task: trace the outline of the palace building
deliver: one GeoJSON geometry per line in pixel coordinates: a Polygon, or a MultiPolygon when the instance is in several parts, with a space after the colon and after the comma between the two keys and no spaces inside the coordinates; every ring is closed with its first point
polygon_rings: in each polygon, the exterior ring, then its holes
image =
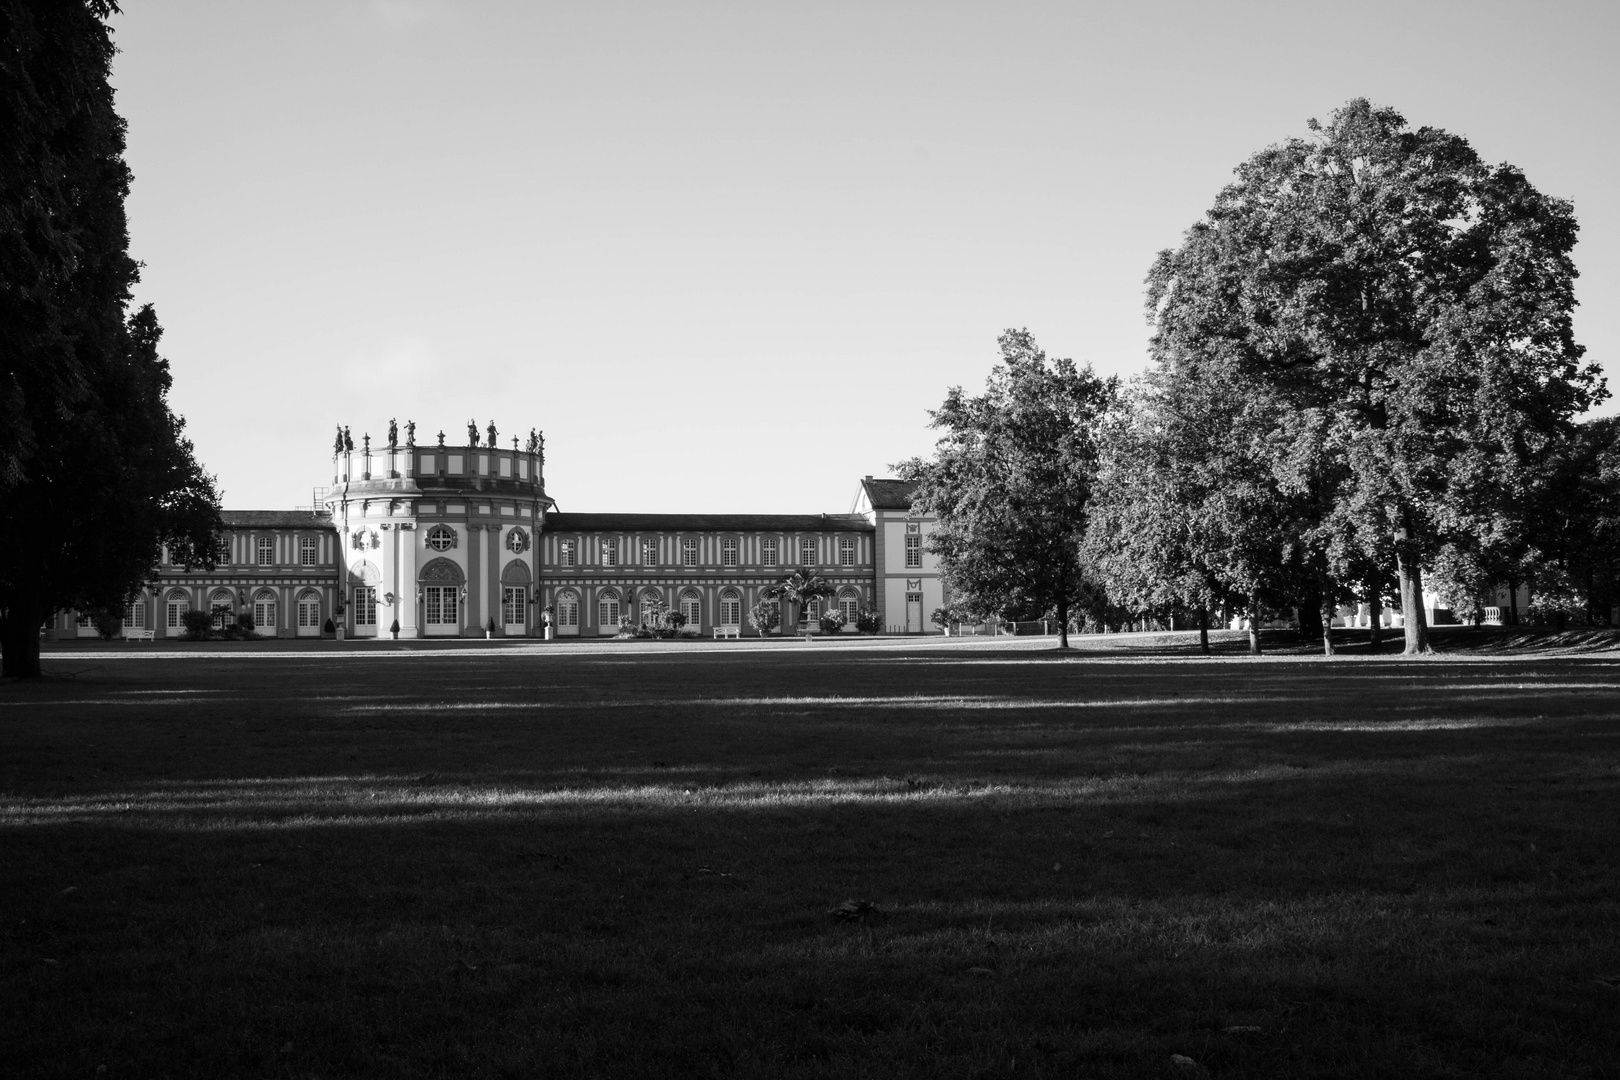
{"type": "MultiPolygon", "coordinates": [[[[857,610],[876,610],[888,633],[939,633],[930,616],[946,602],[936,558],[925,549],[933,519],[910,512],[911,483],[863,477],[849,512],[840,514],[722,515],[558,513],[545,490],[543,439],[531,432],[528,447],[499,448],[493,426],[484,440],[469,426],[467,445],[418,445],[409,424],[405,438],[373,451],[367,436],[357,451],[341,435],[323,508],[315,511],[225,511],[214,570],[176,566],[164,555],[156,578],[124,612],[124,634],[178,637],[188,610],[210,611],[217,626],[250,614],[258,634],[281,637],[320,636],[328,620],[352,637],[399,638],[485,636],[542,637],[547,615],[558,637],[614,636],[653,605],[683,614],[688,630],[755,635],[747,615],[766,589],[797,568],[809,568],[832,583],[837,593],[825,602],[845,613],[852,634],[857,610]]],[[[65,611],[54,626],[57,637],[96,636],[90,617],[65,611]]],[[[821,606],[813,604],[802,620],[814,626],[821,606]]]]}

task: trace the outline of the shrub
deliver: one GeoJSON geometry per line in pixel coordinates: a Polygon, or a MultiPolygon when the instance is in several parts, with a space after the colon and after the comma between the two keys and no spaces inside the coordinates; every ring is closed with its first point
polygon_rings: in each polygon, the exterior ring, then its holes
{"type": "Polygon", "coordinates": [[[195,610],[189,610],[184,613],[182,620],[185,631],[185,635],[188,639],[198,641],[208,639],[211,635],[213,627],[213,617],[210,612],[195,610]]]}
{"type": "Polygon", "coordinates": [[[760,601],[751,608],[749,616],[750,623],[761,636],[765,636],[780,626],[781,618],[779,606],[774,603],[766,601],[760,601]]]}
{"type": "Polygon", "coordinates": [[[328,617],[323,624],[323,632],[326,634],[335,634],[336,628],[332,619],[333,618],[328,617]]]}
{"type": "Polygon", "coordinates": [[[102,640],[111,640],[117,637],[122,625],[121,614],[108,611],[95,613],[92,618],[93,624],[102,640]]]}
{"type": "Polygon", "coordinates": [[[492,616],[490,616],[487,621],[486,630],[488,633],[493,634],[496,629],[496,623],[492,616]]]}
{"type": "Polygon", "coordinates": [[[236,625],[246,638],[250,638],[257,637],[256,630],[256,623],[251,613],[244,612],[236,619],[236,625]]]}
{"type": "Polygon", "coordinates": [[[392,622],[390,628],[390,633],[397,635],[400,629],[400,625],[396,617],[392,622]]]}
{"type": "Polygon", "coordinates": [[[822,613],[819,620],[821,631],[827,634],[838,634],[847,623],[847,618],[841,611],[834,609],[822,613]]]}
{"type": "Polygon", "coordinates": [[[881,615],[877,610],[869,608],[863,608],[858,611],[856,621],[856,628],[860,633],[874,634],[878,633],[883,629],[881,615]]]}

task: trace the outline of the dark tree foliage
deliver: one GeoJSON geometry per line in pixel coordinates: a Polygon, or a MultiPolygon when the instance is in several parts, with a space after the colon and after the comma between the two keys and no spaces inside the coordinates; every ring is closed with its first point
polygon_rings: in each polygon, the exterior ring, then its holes
{"type": "Polygon", "coordinates": [[[1274,433],[1273,461],[1296,463],[1285,490],[1307,490],[1320,509],[1304,542],[1327,588],[1343,587],[1388,551],[1397,564],[1409,653],[1426,649],[1420,566],[1446,546],[1486,536],[1498,544],[1522,524],[1541,480],[1540,460],[1569,436],[1572,418],[1605,396],[1601,379],[1572,338],[1575,218],[1569,203],[1542,195],[1512,165],[1486,166],[1464,139],[1435,128],[1410,129],[1398,114],[1357,99],[1335,113],[1328,124],[1253,156],[1177,250],[1161,253],[1149,276],[1148,304],[1158,358],[1218,365],[1233,376],[1234,394],[1260,393],[1281,401],[1299,420],[1274,433]]]}
{"type": "Polygon", "coordinates": [[[944,581],[957,606],[976,615],[1028,620],[1053,613],[1060,629],[1060,647],[1067,648],[1070,613],[1100,604],[1101,592],[1086,576],[1079,556],[1098,459],[1098,428],[1117,398],[1117,381],[1098,379],[1089,368],[1067,359],[1048,360],[1027,330],[1009,330],[999,338],[1002,361],[992,370],[984,396],[968,398],[959,387],[952,388],[940,409],[931,413],[934,427],[945,431],[932,460],[914,459],[895,467],[901,476],[919,481],[913,505],[939,518],[930,540],[931,550],[940,557],[944,581]]]}
{"type": "Polygon", "coordinates": [[[161,545],[167,544],[183,562],[209,560],[220,517],[214,482],[198,465],[166,398],[172,377],[157,350],[161,330],[151,307],[127,311],[139,267],[130,256],[124,205],[131,177],[123,158],[126,125],[116,113],[108,77],[114,50],[106,21],[116,9],[112,3],[0,0],[0,226],[0,525],[8,539],[7,557],[0,565],[0,648],[7,677],[39,674],[39,627],[55,610],[120,610],[131,594],[154,575],[161,545]]]}

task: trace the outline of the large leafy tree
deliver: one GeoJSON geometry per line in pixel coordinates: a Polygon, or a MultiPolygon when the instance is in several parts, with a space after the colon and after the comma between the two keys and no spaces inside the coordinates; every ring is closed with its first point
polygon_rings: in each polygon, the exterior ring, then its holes
{"type": "Polygon", "coordinates": [[[1318,516],[1339,542],[1345,566],[1353,545],[1363,562],[1388,549],[1396,560],[1408,652],[1426,651],[1420,567],[1446,544],[1509,532],[1535,495],[1539,458],[1568,434],[1571,418],[1605,396],[1601,380],[1571,336],[1576,222],[1569,203],[1540,194],[1512,165],[1485,165],[1464,138],[1433,128],[1411,129],[1399,114],[1356,99],[1302,137],[1269,148],[1249,159],[1179,248],[1161,253],[1149,276],[1148,302],[1157,351],[1212,360],[1301,413],[1319,418],[1315,496],[1328,511],[1318,516]]]}
{"type": "Polygon", "coordinates": [[[1067,359],[1049,360],[1027,330],[1009,330],[999,337],[1001,361],[991,372],[984,395],[971,397],[952,387],[940,409],[931,413],[934,428],[944,430],[932,460],[914,459],[895,467],[903,477],[920,481],[914,495],[915,507],[938,516],[929,544],[941,561],[942,575],[950,593],[965,610],[1017,619],[1055,614],[1062,648],[1067,648],[1070,612],[1096,604],[1101,593],[1084,572],[1080,552],[1098,459],[1098,429],[1118,397],[1117,383],[1067,359]]]}
{"type": "Polygon", "coordinates": [[[39,674],[39,625],[56,609],[116,609],[154,573],[161,545],[168,544],[180,560],[207,560],[220,519],[214,481],[200,468],[167,401],[171,375],[156,349],[161,331],[151,307],[127,310],[139,265],[130,257],[124,205],[131,177],[123,158],[126,125],[116,113],[108,77],[114,50],[106,21],[117,8],[109,1],[0,0],[0,226],[0,525],[8,539],[7,557],[0,565],[0,648],[7,677],[39,674]]]}

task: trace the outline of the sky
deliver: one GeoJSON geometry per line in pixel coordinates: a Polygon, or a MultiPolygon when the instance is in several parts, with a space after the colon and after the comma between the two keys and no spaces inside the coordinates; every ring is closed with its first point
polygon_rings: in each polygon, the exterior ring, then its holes
{"type": "Polygon", "coordinates": [[[1143,279],[1152,260],[1205,211],[1241,161],[1358,96],[1467,137],[1486,161],[1515,163],[1541,191],[1573,201],[1580,225],[1577,337],[1601,365],[1618,364],[1620,261],[1620,4],[1608,2],[1292,2],[976,3],[433,2],[429,0],[123,0],[113,81],[129,131],[131,252],[145,264],[136,300],[156,305],[175,381],[170,400],[232,510],[303,506],[330,479],[334,426],[382,437],[391,418],[416,420],[419,440],[463,440],[469,418],[509,436],[545,431],[548,491],[563,511],[847,513],[860,478],[932,449],[929,415],[953,385],[982,389],[1004,328],[1027,327],[1046,351],[1128,379],[1145,366],[1143,279]]]}

